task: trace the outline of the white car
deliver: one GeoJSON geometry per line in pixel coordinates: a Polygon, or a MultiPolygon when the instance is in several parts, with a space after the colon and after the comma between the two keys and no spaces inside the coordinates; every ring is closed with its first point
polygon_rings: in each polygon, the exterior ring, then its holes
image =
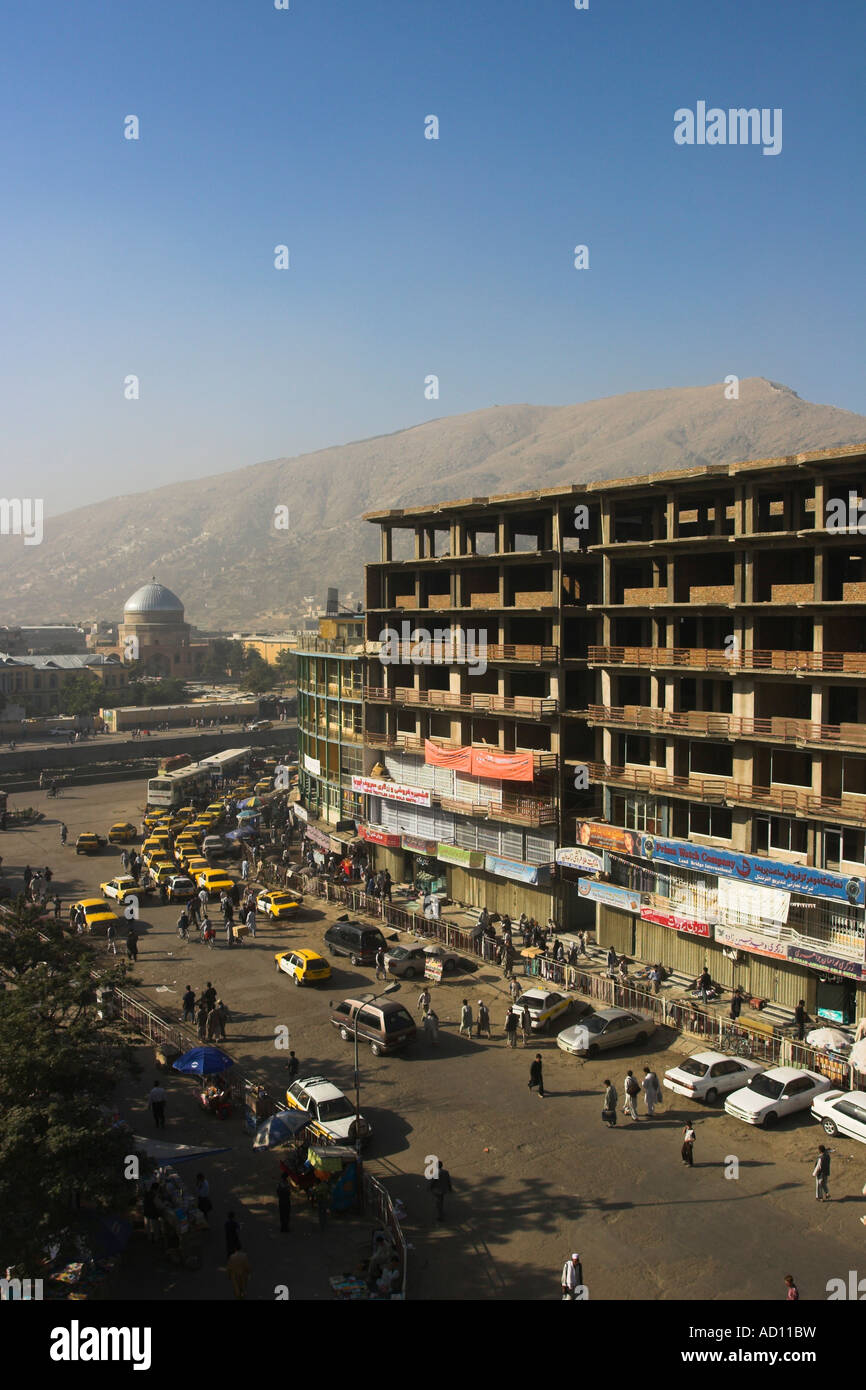
{"type": "Polygon", "coordinates": [[[832,1088],[832,1083],[825,1077],[805,1069],[780,1066],[756,1074],[745,1087],[734,1092],[725,1102],[725,1112],[747,1123],[769,1127],[777,1123],[780,1117],[811,1107],[816,1097],[832,1088]]]}
{"type": "Polygon", "coordinates": [[[547,1032],[552,1022],[574,1009],[578,1017],[590,1011],[591,1005],[559,992],[537,988],[532,988],[523,992],[512,1008],[519,1018],[522,1027],[524,1011],[528,1012],[531,1032],[547,1032]]]}
{"type": "Polygon", "coordinates": [[[663,1085],[668,1089],[691,1100],[702,1100],[712,1105],[720,1095],[726,1095],[747,1085],[753,1075],[763,1070],[762,1066],[756,1062],[730,1057],[714,1051],[702,1051],[694,1054],[675,1067],[667,1071],[663,1078],[663,1085]]]}
{"type": "MultiPolygon", "coordinates": [[[[311,1129],[334,1142],[355,1144],[358,1133],[355,1108],[351,1101],[336,1087],[321,1076],[315,1076],[294,1082],[285,1094],[289,1108],[307,1112],[311,1129]]],[[[361,1146],[365,1147],[372,1134],[372,1127],[363,1116],[359,1116],[361,1146]]]]}
{"type": "Polygon", "coordinates": [[[866,1093],[858,1090],[844,1092],[832,1089],[816,1097],[811,1109],[812,1116],[822,1124],[825,1131],[831,1138],[839,1135],[853,1138],[866,1143],[866,1093]]]}

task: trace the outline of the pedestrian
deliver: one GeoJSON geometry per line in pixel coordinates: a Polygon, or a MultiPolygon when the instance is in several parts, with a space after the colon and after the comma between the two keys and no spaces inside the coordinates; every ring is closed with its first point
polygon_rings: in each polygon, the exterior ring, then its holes
{"type": "Polygon", "coordinates": [[[431,1008],[431,996],[429,988],[426,985],[418,996],[417,1005],[423,1019],[423,1015],[431,1008]]]}
{"type": "Polygon", "coordinates": [[[807,1024],[811,1021],[805,1009],[805,1000],[800,999],[795,1009],[794,1013],[795,1025],[797,1029],[797,1036],[800,1041],[804,1039],[807,1024]]]}
{"type": "Polygon", "coordinates": [[[182,940],[189,941],[189,918],[186,911],[182,909],[177,921],[177,933],[182,940]]]}
{"type": "Polygon", "coordinates": [[[528,1005],[524,1004],[521,1010],[520,1020],[522,1029],[524,1048],[530,1044],[531,1036],[531,1015],[528,1005]]]}
{"type": "Polygon", "coordinates": [[[639,1120],[636,1105],[636,1100],[641,1091],[641,1085],[634,1076],[633,1071],[629,1069],[624,1080],[624,1098],[623,1113],[635,1121],[639,1120]]]}
{"type": "Polygon", "coordinates": [[[209,1011],[216,1005],[217,999],[217,993],[212,983],[208,981],[202,997],[209,1011]]]}
{"type": "Polygon", "coordinates": [[[618,956],[616,951],[611,944],[607,954],[607,972],[609,977],[615,978],[618,962],[618,956]]]}
{"type": "Polygon", "coordinates": [[[511,979],[515,961],[515,953],[510,941],[506,943],[503,955],[504,973],[506,979],[511,979]]]}
{"type": "Polygon", "coordinates": [[[197,898],[194,894],[189,901],[187,910],[189,915],[190,924],[199,927],[201,922],[200,905],[197,898]]]}
{"type": "Polygon", "coordinates": [[[815,1179],[815,1196],[816,1200],[830,1201],[829,1187],[830,1163],[830,1155],[824,1144],[819,1144],[817,1159],[812,1171],[812,1175],[815,1179]]]}
{"type": "Polygon", "coordinates": [[[197,1204],[199,1209],[207,1219],[209,1212],[213,1209],[213,1204],[210,1198],[209,1191],[209,1185],[203,1173],[197,1173],[195,1180],[195,1184],[197,1195],[197,1204]]]}
{"type": "Polygon", "coordinates": [[[46,884],[50,884],[52,880],[53,876],[52,870],[46,865],[44,869],[44,874],[43,874],[46,884]]]}
{"type": "Polygon", "coordinates": [[[693,1167],[693,1149],[696,1138],[695,1132],[690,1121],[683,1128],[683,1141],[681,1151],[681,1155],[683,1163],[690,1167],[693,1167]]]}
{"type": "Polygon", "coordinates": [[[788,1274],[784,1278],[786,1289],[786,1301],[799,1301],[799,1291],[794,1279],[794,1275],[788,1274]]]}
{"type": "Polygon", "coordinates": [[[207,909],[209,902],[209,896],[208,892],[204,887],[199,891],[198,896],[203,916],[207,916],[207,909]]]}
{"type": "Polygon", "coordinates": [[[583,1290],[583,1280],[582,1267],[579,1253],[573,1252],[571,1256],[564,1264],[561,1277],[562,1295],[562,1301],[577,1301],[578,1290],[583,1290]]]}
{"type": "Polygon", "coordinates": [[[662,1101],[662,1092],[657,1076],[652,1070],[645,1066],[643,1079],[640,1086],[643,1091],[647,1112],[651,1118],[654,1114],[656,1104],[662,1101]]]}
{"type": "Polygon", "coordinates": [[[25,888],[25,895],[33,876],[33,872],[28,863],[24,870],[23,876],[25,888]]]}
{"type": "Polygon", "coordinates": [[[427,1036],[432,1046],[437,1048],[438,1044],[439,1019],[437,1014],[430,1008],[424,1016],[422,1025],[427,1036]]]}
{"type": "Polygon", "coordinates": [[[68,829],[65,823],[61,823],[60,830],[60,841],[61,845],[65,845],[67,843],[68,835],[68,829]]]}
{"type": "Polygon", "coordinates": [[[604,1080],[605,1091],[602,1114],[602,1118],[608,1125],[611,1128],[615,1127],[617,1122],[617,1113],[618,1095],[615,1087],[609,1079],[604,1080]]]}
{"type": "Polygon", "coordinates": [[[429,1180],[429,1187],[434,1199],[435,1215],[438,1221],[444,1220],[444,1204],[445,1196],[453,1190],[449,1172],[438,1158],[436,1175],[429,1180]]]}
{"type": "Polygon", "coordinates": [[[234,1211],[229,1211],[227,1219],[224,1224],[224,1228],[226,1252],[226,1258],[230,1257],[233,1253],[241,1248],[240,1227],[236,1219],[234,1211]]]}
{"type": "Polygon", "coordinates": [[[137,934],[133,926],[130,929],[127,938],[127,955],[129,960],[137,961],[138,951],[138,943],[137,934]]]}
{"type": "Polygon", "coordinates": [[[331,1202],[330,1184],[325,1181],[319,1181],[311,1192],[311,1199],[316,1208],[320,1232],[324,1232],[327,1222],[327,1218],[331,1202]]]}
{"type": "Polygon", "coordinates": [[[183,1023],[194,1022],[195,1016],[195,994],[190,985],[187,984],[182,1000],[183,1012],[183,1023]]]}
{"type": "Polygon", "coordinates": [[[157,1078],[148,1096],[156,1128],[165,1128],[165,1113],[166,1093],[157,1078]]]}
{"type": "Polygon", "coordinates": [[[288,1233],[290,1229],[291,1205],[291,1189],[286,1172],[282,1173],[276,1190],[281,1233],[288,1233]]]}
{"type": "Polygon", "coordinates": [[[62,905],[60,896],[55,894],[53,901],[54,917],[55,920],[60,920],[62,905]]]}
{"type": "Polygon", "coordinates": [[[207,1012],[206,1021],[206,1041],[211,1042],[216,1041],[216,1035],[218,1028],[218,1019],[216,1006],[207,1012]]]}
{"type": "Polygon", "coordinates": [[[578,961],[581,956],[588,956],[588,953],[586,949],[586,936],[584,931],[580,930],[577,934],[576,944],[577,948],[577,955],[578,961]]]}
{"type": "Polygon", "coordinates": [[[202,999],[198,1003],[196,1013],[196,1021],[199,1037],[202,1042],[206,1041],[207,1035],[207,1022],[210,1012],[206,1000],[202,999]]]}
{"type": "Polygon", "coordinates": [[[516,1048],[517,1040],[518,1016],[510,1006],[504,1020],[504,1028],[507,1045],[511,1048],[516,1048]]]}
{"type": "Polygon", "coordinates": [[[490,1015],[487,1006],[479,999],[478,1007],[477,1034],[479,1038],[484,1034],[489,1038],[491,1037],[490,1024],[490,1015]]]}
{"type": "Polygon", "coordinates": [[[243,881],[246,882],[248,877],[249,867],[249,862],[246,856],[244,856],[241,868],[241,876],[243,881]]]}
{"type": "Polygon", "coordinates": [[[375,963],[376,971],[375,976],[376,980],[388,978],[385,966],[385,951],[384,946],[380,945],[377,950],[375,956],[375,963]]]}
{"type": "Polygon", "coordinates": [[[740,1015],[743,1003],[743,995],[742,986],[738,985],[734,991],[731,1001],[729,1014],[732,1021],[737,1021],[740,1015]]]}
{"type": "Polygon", "coordinates": [[[232,1285],[235,1298],[244,1299],[246,1295],[246,1291],[251,1272],[251,1266],[247,1255],[239,1246],[227,1259],[226,1266],[232,1285]]]}
{"type": "Polygon", "coordinates": [[[234,928],[232,918],[228,917],[225,922],[226,934],[226,943],[228,949],[232,949],[234,944],[234,928]]]}
{"type": "Polygon", "coordinates": [[[298,1074],[299,1070],[299,1061],[296,1056],[295,1052],[291,1049],[287,1065],[290,1084],[294,1081],[298,1074]]]}
{"type": "Polygon", "coordinates": [[[382,896],[385,901],[391,902],[392,890],[392,881],[389,871],[385,869],[382,880],[382,896]]]}
{"type": "Polygon", "coordinates": [[[698,988],[701,994],[702,1001],[706,1005],[708,1002],[708,996],[709,992],[712,988],[712,977],[706,962],[698,980],[698,988]]]}
{"type": "Polygon", "coordinates": [[[229,1012],[223,1001],[218,999],[214,1010],[215,1018],[215,1035],[217,1040],[222,1041],[226,1040],[225,1025],[230,1017],[229,1012]]]}
{"type": "Polygon", "coordinates": [[[510,985],[510,991],[512,1003],[516,1003],[520,998],[522,991],[519,982],[516,978],[512,978],[510,985]]]}
{"type": "Polygon", "coordinates": [[[545,1097],[541,1054],[537,1054],[530,1067],[530,1078],[528,1084],[529,1089],[538,1088],[538,1095],[541,1099],[545,1097]]]}
{"type": "Polygon", "coordinates": [[[472,1035],[473,1019],[473,1013],[467,999],[464,998],[462,1002],[458,1036],[465,1032],[470,1039],[472,1035]]]}

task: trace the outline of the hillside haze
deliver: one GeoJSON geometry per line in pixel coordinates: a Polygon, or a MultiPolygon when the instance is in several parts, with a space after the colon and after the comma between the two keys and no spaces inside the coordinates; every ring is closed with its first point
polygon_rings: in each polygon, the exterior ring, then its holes
{"type": "Polygon", "coordinates": [[[43,544],[25,547],[21,538],[6,536],[1,622],[50,622],[97,618],[120,619],[123,601],[153,574],[182,597],[187,619],[202,628],[274,628],[290,622],[303,610],[303,595],[323,596],[328,584],[362,597],[364,562],[377,557],[378,528],[360,520],[365,511],[584,482],[781,455],[866,441],[866,416],[802,400],[789,388],[756,377],[741,382],[739,401],[726,400],[723,385],[648,391],[559,407],[524,405],[499,406],[429,422],[403,431],[295,457],[264,462],[202,480],[178,482],[152,491],[110,499],[46,520],[43,544]],[[289,507],[289,530],[274,527],[278,507],[289,507]]]}

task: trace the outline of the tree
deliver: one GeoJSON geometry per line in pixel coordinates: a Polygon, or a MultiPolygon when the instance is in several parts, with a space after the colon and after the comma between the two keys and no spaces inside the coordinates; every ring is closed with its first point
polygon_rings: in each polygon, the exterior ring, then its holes
{"type": "Polygon", "coordinates": [[[241,642],[223,638],[212,639],[209,645],[208,655],[202,665],[202,673],[205,679],[215,683],[236,675],[240,672],[244,664],[245,651],[241,642]]]}
{"type": "Polygon", "coordinates": [[[260,657],[256,661],[250,662],[246,671],[240,678],[240,689],[247,690],[254,694],[261,694],[274,688],[278,683],[277,671],[260,657]]]}
{"type": "MultiPolygon", "coordinates": [[[[113,1128],[100,1107],[108,1102],[122,1073],[138,1074],[132,1047],[133,1037],[125,1025],[99,1018],[92,975],[93,957],[85,938],[65,932],[59,923],[39,923],[39,913],[19,897],[0,937],[0,972],[9,985],[0,996],[0,1228],[3,1263],[20,1266],[28,1277],[37,1277],[47,1244],[56,1242],[72,1255],[82,1224],[79,1203],[105,1211],[128,1206],[134,1190],[124,1171],[124,1158],[130,1153],[130,1137],[113,1128]]],[[[125,963],[100,971],[100,984],[118,984],[127,978],[125,963]]]]}
{"type": "Polygon", "coordinates": [[[80,716],[89,716],[94,714],[103,702],[104,694],[102,683],[96,676],[81,672],[63,684],[59,694],[60,712],[65,715],[80,716]]]}
{"type": "Polygon", "coordinates": [[[279,675],[280,681],[283,686],[296,682],[297,678],[297,656],[295,652],[284,648],[278,655],[274,664],[279,675]]]}

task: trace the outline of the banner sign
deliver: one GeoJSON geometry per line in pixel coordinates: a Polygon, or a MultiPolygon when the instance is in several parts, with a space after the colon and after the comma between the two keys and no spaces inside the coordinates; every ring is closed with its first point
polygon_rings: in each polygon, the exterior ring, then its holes
{"type": "Polygon", "coordinates": [[[291,803],[293,813],[298,821],[300,820],[306,823],[308,820],[308,809],[298,801],[291,803]]]}
{"type": "Polygon", "coordinates": [[[442,843],[438,843],[436,851],[437,858],[441,861],[471,868],[484,868],[485,852],[465,849],[442,843]]]}
{"type": "Polygon", "coordinates": [[[640,913],[642,919],[683,933],[708,939],[711,934],[709,924],[658,909],[643,907],[640,913]]]}
{"type": "Polygon", "coordinates": [[[368,777],[354,775],[352,779],[352,791],[366,795],[378,796],[388,800],[393,800],[418,806],[431,807],[431,791],[368,777]]]}
{"type": "Polygon", "coordinates": [[[444,962],[443,958],[430,955],[425,958],[424,978],[437,983],[441,983],[443,974],[444,962]]]}
{"type": "Polygon", "coordinates": [[[579,822],[576,827],[578,840],[582,846],[605,850],[611,850],[630,855],[640,855],[641,834],[598,822],[579,822]]]}
{"type": "Polygon", "coordinates": [[[641,909],[641,899],[640,894],[629,889],[610,884],[597,882],[591,879],[579,879],[578,884],[578,893],[582,898],[600,903],[633,913],[639,913],[641,909]]]}
{"type": "Polygon", "coordinates": [[[866,974],[866,967],[863,963],[853,962],[843,957],[792,944],[789,947],[789,958],[805,963],[826,972],[855,979],[863,979],[866,974]]]}
{"type": "Polygon", "coordinates": [[[502,858],[487,854],[484,860],[484,867],[487,872],[514,881],[532,884],[548,883],[550,879],[550,865],[534,865],[502,858]]]}
{"type": "Polygon", "coordinates": [[[771,888],[759,887],[725,878],[720,878],[718,885],[718,909],[719,917],[724,917],[726,913],[732,913],[765,919],[782,924],[787,924],[790,901],[790,893],[771,888]]]}
{"type": "Polygon", "coordinates": [[[850,878],[823,870],[695,844],[642,835],[640,852],[645,859],[736,879],[758,887],[767,887],[814,896],[838,899],[857,906],[866,903],[866,882],[858,878],[850,878]]]}
{"type": "Polygon", "coordinates": [[[321,831],[316,827],[312,826],[308,826],[305,833],[307,838],[314,844],[323,849],[330,851],[331,847],[330,836],[321,831]]]}
{"type": "Polygon", "coordinates": [[[501,753],[497,751],[464,746],[456,749],[440,747],[428,739],[425,743],[425,764],[450,768],[477,776],[501,780],[534,781],[534,763],[532,753],[501,753]]]}
{"type": "Polygon", "coordinates": [[[303,755],[304,766],[306,770],[313,775],[317,776],[321,775],[321,761],[306,754],[303,755]]]}
{"type": "Polygon", "coordinates": [[[735,928],[717,923],[714,930],[715,941],[720,945],[775,959],[786,960],[789,956],[789,946],[787,942],[779,941],[739,927],[735,928]]]}
{"type": "Polygon", "coordinates": [[[580,846],[557,849],[554,861],[561,866],[593,873],[600,872],[603,867],[603,860],[601,856],[580,846]]]}
{"type": "Polygon", "coordinates": [[[402,849],[428,856],[435,856],[437,853],[437,841],[425,839],[418,836],[406,834],[401,834],[402,849]]]}
{"type": "Polygon", "coordinates": [[[359,827],[358,833],[365,841],[391,848],[401,848],[401,836],[387,831],[379,827],[369,825],[359,827]]]}

